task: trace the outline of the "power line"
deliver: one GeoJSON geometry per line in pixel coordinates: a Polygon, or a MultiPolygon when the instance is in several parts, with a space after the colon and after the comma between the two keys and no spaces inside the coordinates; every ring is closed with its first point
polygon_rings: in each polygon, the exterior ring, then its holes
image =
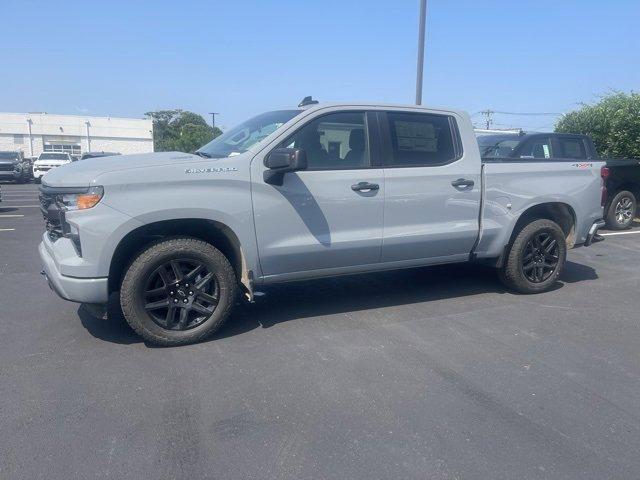
{"type": "Polygon", "coordinates": [[[562,113],[552,112],[514,112],[496,111],[492,112],[494,113],[507,115],[530,116],[553,116],[562,115],[562,113]]]}
{"type": "Polygon", "coordinates": [[[215,128],[215,115],[219,115],[219,112],[209,112],[209,113],[212,117],[212,128],[215,128]]]}
{"type": "Polygon", "coordinates": [[[488,109],[483,111],[477,112],[485,116],[485,127],[488,131],[490,129],[491,125],[493,122],[493,117],[492,117],[495,112],[492,110],[488,109]]]}

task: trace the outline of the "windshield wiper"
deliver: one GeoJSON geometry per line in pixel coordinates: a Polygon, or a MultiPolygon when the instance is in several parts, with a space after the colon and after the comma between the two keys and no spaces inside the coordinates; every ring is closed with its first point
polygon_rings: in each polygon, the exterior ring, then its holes
{"type": "Polygon", "coordinates": [[[211,158],[213,157],[209,154],[205,152],[199,151],[195,151],[194,154],[200,156],[204,158],[211,158]]]}

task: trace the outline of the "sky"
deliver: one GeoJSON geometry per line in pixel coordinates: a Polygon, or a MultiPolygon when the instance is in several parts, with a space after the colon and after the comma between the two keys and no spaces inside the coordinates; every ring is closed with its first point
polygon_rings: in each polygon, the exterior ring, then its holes
{"type": "MultiPolygon", "coordinates": [[[[321,101],[363,101],[410,104],[414,103],[419,0],[287,0],[177,1],[109,0],[55,1],[0,0],[2,60],[0,64],[0,111],[67,114],[142,118],[147,111],[178,108],[194,111],[210,119],[208,112],[219,112],[215,124],[226,129],[262,111],[296,105],[307,94],[321,101]]],[[[563,113],[592,102],[612,90],[637,91],[640,85],[640,2],[636,0],[503,0],[428,0],[423,97],[423,105],[466,109],[480,126],[483,110],[520,113],[563,113]]],[[[520,127],[530,130],[551,130],[557,115],[518,115],[494,114],[495,128],[520,127]]]]}

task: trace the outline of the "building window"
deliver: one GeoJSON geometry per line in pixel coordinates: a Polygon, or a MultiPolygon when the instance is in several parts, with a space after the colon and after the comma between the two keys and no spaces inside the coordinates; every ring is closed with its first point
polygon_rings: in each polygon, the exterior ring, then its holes
{"type": "Polygon", "coordinates": [[[44,145],[44,151],[49,152],[60,152],[69,153],[73,155],[81,155],[81,146],[78,144],[51,144],[49,143],[44,145]]]}
{"type": "Polygon", "coordinates": [[[14,134],[14,144],[24,144],[24,136],[21,134],[14,134]]]}

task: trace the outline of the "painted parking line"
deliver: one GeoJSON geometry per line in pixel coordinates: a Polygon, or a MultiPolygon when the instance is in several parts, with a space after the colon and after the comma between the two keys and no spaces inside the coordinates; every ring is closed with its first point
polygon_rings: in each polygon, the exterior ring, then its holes
{"type": "Polygon", "coordinates": [[[0,228],[0,232],[9,231],[13,231],[16,229],[12,228],[6,229],[0,228]]]}
{"type": "Polygon", "coordinates": [[[601,236],[610,236],[623,235],[636,234],[640,234],[640,230],[637,230],[633,231],[616,232],[606,233],[600,233],[601,236]]]}
{"type": "Polygon", "coordinates": [[[0,218],[13,218],[24,217],[24,215],[18,214],[0,214],[0,218]]]}
{"type": "MultiPolygon", "coordinates": [[[[40,208],[40,205],[6,205],[7,207],[16,208],[40,208]]],[[[3,201],[0,205],[0,209],[4,208],[4,203],[3,201]]]]}

